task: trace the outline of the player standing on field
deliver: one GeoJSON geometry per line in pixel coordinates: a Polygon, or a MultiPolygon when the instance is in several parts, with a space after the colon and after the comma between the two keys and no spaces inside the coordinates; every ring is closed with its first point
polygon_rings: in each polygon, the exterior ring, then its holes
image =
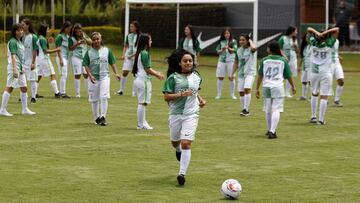
{"type": "MultiPolygon", "coordinates": [[[[120,83],[120,88],[118,92],[116,93],[120,96],[123,95],[128,74],[132,71],[133,67],[137,44],[138,39],[141,32],[140,30],[140,26],[139,22],[135,21],[134,21],[130,23],[130,32],[126,37],[125,41],[125,45],[123,49],[123,53],[122,60],[124,60],[122,71],[122,77],[120,83]]],[[[132,94],[134,96],[135,96],[134,85],[133,83],[132,94]]]]}
{"type": "Polygon", "coordinates": [[[169,68],[167,73],[168,77],[164,85],[163,92],[165,101],[167,101],[169,105],[169,119],[170,137],[172,145],[176,150],[176,157],[180,164],[179,174],[178,174],[177,178],[179,185],[184,185],[186,172],[190,163],[191,155],[191,145],[194,140],[199,118],[199,107],[205,107],[206,101],[197,93],[200,89],[201,79],[200,75],[195,70],[194,59],[196,58],[191,54],[184,50],[175,50],[168,59],[169,68]]]}
{"type": "Polygon", "coordinates": [[[151,75],[156,77],[161,80],[165,79],[163,73],[157,71],[151,68],[151,60],[149,52],[152,43],[150,35],[146,34],[140,34],[137,46],[137,50],[136,52],[134,66],[132,72],[135,77],[134,85],[135,85],[136,94],[138,98],[137,117],[138,121],[137,122],[137,129],[150,130],[154,129],[148,124],[146,118],[146,106],[151,103],[151,90],[152,92],[151,75]]]}
{"type": "Polygon", "coordinates": [[[111,66],[117,80],[121,80],[121,76],[117,72],[117,68],[115,62],[115,58],[110,49],[102,45],[102,37],[99,32],[95,32],[91,34],[92,46],[85,54],[83,60],[83,66],[85,67],[90,81],[88,85],[89,102],[91,103],[92,108],[93,116],[95,123],[103,126],[107,125],[106,118],[108,106],[108,100],[110,97],[110,76],[109,65],[111,66]],[[101,115],[99,115],[99,100],[101,103],[101,115]]]}
{"type": "Polygon", "coordinates": [[[199,42],[197,39],[193,30],[193,27],[190,25],[188,25],[184,27],[183,38],[179,41],[178,48],[179,49],[183,49],[194,55],[195,59],[195,61],[194,61],[197,66],[199,65],[199,59],[200,51],[201,51],[199,42]]]}
{"type": "Polygon", "coordinates": [[[234,79],[235,72],[239,67],[238,74],[238,89],[240,97],[241,104],[243,105],[242,112],[239,114],[243,116],[250,116],[249,108],[251,100],[251,91],[253,83],[255,78],[256,72],[256,60],[254,56],[256,51],[256,47],[248,35],[242,34],[239,39],[240,48],[236,51],[236,55],[235,62],[233,66],[232,74],[231,79],[234,79]]]}
{"type": "Polygon", "coordinates": [[[235,60],[235,53],[237,49],[237,43],[235,39],[233,39],[230,28],[226,28],[222,33],[218,44],[216,50],[219,55],[219,56],[216,73],[216,77],[218,78],[217,83],[217,95],[214,99],[220,99],[221,97],[222,90],[223,86],[223,82],[226,72],[227,72],[230,83],[230,90],[231,98],[233,99],[237,99],[235,95],[235,80],[231,77],[233,65],[235,60]]]}
{"type": "MultiPolygon", "coordinates": [[[[293,26],[291,26],[287,28],[285,35],[281,36],[281,37],[278,42],[280,46],[282,53],[287,59],[290,66],[291,72],[293,77],[297,77],[297,60],[298,44],[296,39],[297,33],[297,28],[293,26]]],[[[286,84],[285,93],[285,97],[291,98],[292,97],[290,93],[290,86],[291,86],[287,80],[286,84]]]]}
{"type": "Polygon", "coordinates": [[[86,91],[87,90],[88,82],[88,76],[85,69],[82,65],[83,58],[87,50],[87,45],[91,45],[92,42],[90,38],[86,37],[82,30],[82,28],[81,24],[77,23],[73,26],[71,33],[71,37],[69,40],[69,48],[72,52],[71,61],[72,67],[73,65],[73,70],[75,77],[74,81],[75,89],[75,96],[76,98],[80,98],[80,82],[81,74],[83,74],[85,86],[86,91]]]}
{"type": "Polygon", "coordinates": [[[339,55],[339,41],[337,38],[336,41],[333,47],[332,57],[333,75],[337,82],[337,83],[334,100],[334,105],[337,107],[341,107],[344,105],[340,102],[340,98],[342,94],[344,86],[344,75],[343,68],[341,64],[342,59],[339,55]]]}
{"type": "Polygon", "coordinates": [[[284,89],[283,85],[284,79],[288,80],[291,86],[292,92],[295,95],[296,91],[291,75],[291,71],[289,65],[287,61],[282,55],[279,45],[276,41],[273,41],[268,44],[267,51],[269,55],[262,59],[259,66],[257,83],[256,88],[256,97],[259,98],[260,94],[259,88],[261,83],[263,83],[262,88],[263,95],[264,99],[264,110],[266,115],[267,127],[268,130],[266,134],[269,139],[277,138],[276,129],[280,119],[280,113],[283,112],[284,98],[284,89]]]}
{"type": "Polygon", "coordinates": [[[68,63],[69,55],[69,41],[70,33],[72,28],[72,24],[68,21],[66,21],[60,31],[55,40],[55,43],[56,47],[60,47],[62,52],[58,52],[56,59],[56,61],[59,71],[61,75],[60,86],[60,92],[61,98],[70,98],[66,93],[66,82],[68,74],[68,69],[69,61],[68,63]]]}
{"type": "Polygon", "coordinates": [[[9,100],[10,99],[10,95],[14,88],[20,88],[21,94],[20,94],[22,106],[22,114],[27,115],[32,115],[37,114],[28,109],[27,102],[27,89],[26,78],[24,72],[24,54],[25,50],[24,46],[21,41],[21,39],[23,36],[23,29],[21,24],[17,23],[12,26],[11,33],[11,37],[9,41],[7,46],[8,50],[7,57],[8,55],[7,78],[7,82],[5,90],[2,97],[2,101],[0,111],[0,115],[5,116],[14,116],[8,112],[6,108],[9,100]]]}
{"type": "Polygon", "coordinates": [[[307,93],[310,86],[311,68],[311,45],[308,44],[307,39],[307,34],[304,34],[303,38],[302,39],[300,50],[301,60],[302,71],[301,72],[302,92],[302,94],[299,98],[298,100],[306,100],[307,96],[307,93]]]}
{"type": "Polygon", "coordinates": [[[321,33],[310,27],[307,29],[308,33],[308,40],[309,44],[313,46],[311,56],[312,67],[311,80],[312,89],[311,106],[312,113],[310,123],[317,123],[321,125],[325,125],[325,115],[327,107],[328,97],[332,95],[332,57],[333,47],[336,41],[336,36],[339,30],[338,28],[333,28],[325,31],[321,33]],[[316,112],[317,114],[318,97],[320,92],[320,103],[319,118],[318,123],[317,121],[316,112]]]}

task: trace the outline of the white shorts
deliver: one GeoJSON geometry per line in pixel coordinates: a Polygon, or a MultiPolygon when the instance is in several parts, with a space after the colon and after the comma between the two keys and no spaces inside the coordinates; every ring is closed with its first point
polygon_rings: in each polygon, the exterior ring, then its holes
{"type": "Polygon", "coordinates": [[[216,76],[217,77],[225,77],[226,71],[228,75],[229,78],[232,74],[232,71],[234,62],[225,62],[227,63],[221,62],[219,61],[217,65],[216,76]]]}
{"type": "Polygon", "coordinates": [[[252,75],[247,75],[249,76],[245,76],[245,78],[239,77],[238,80],[238,91],[240,92],[244,92],[244,89],[252,89],[253,83],[255,79],[256,78],[252,75]]]}
{"type": "Polygon", "coordinates": [[[321,73],[323,74],[315,73],[311,73],[311,81],[312,93],[315,95],[319,93],[320,91],[320,95],[323,96],[332,96],[332,78],[333,80],[332,73],[330,72],[328,73],[321,73]]]}
{"type": "Polygon", "coordinates": [[[47,59],[37,59],[37,64],[36,62],[37,68],[37,75],[40,76],[46,77],[51,75],[55,75],[55,73],[54,68],[50,59],[49,58],[47,59]]]}
{"type": "Polygon", "coordinates": [[[126,55],[124,61],[123,65],[122,70],[132,71],[134,63],[134,59],[129,59],[126,55]]]}
{"type": "Polygon", "coordinates": [[[151,103],[151,99],[152,89],[151,79],[145,79],[137,77],[134,82],[134,88],[138,99],[138,103],[145,103],[149,104],[151,103]]]}
{"type": "Polygon", "coordinates": [[[294,60],[290,60],[289,63],[290,69],[292,73],[292,77],[296,77],[297,75],[298,68],[297,67],[297,60],[296,59],[294,60]]]}
{"type": "Polygon", "coordinates": [[[74,76],[75,75],[87,74],[85,69],[82,65],[83,60],[77,57],[73,56],[72,58],[71,56],[71,62],[73,69],[74,76]]]}
{"type": "Polygon", "coordinates": [[[264,98],[264,102],[263,111],[267,113],[279,112],[283,112],[284,100],[284,98],[264,98]]]}
{"type": "Polygon", "coordinates": [[[344,74],[342,66],[339,60],[338,60],[334,63],[332,63],[332,67],[333,75],[337,81],[339,79],[344,79],[344,74]]]}
{"type": "Polygon", "coordinates": [[[171,141],[189,140],[192,141],[195,139],[195,135],[198,123],[199,115],[197,114],[193,114],[189,115],[170,115],[169,118],[170,138],[171,141]]]}
{"type": "Polygon", "coordinates": [[[10,87],[14,88],[25,87],[27,86],[26,82],[26,78],[25,74],[20,74],[19,73],[18,78],[14,78],[13,73],[8,73],[7,76],[7,82],[6,87],[10,87]]]}
{"type": "Polygon", "coordinates": [[[110,79],[109,77],[102,80],[96,80],[94,85],[89,79],[88,84],[89,103],[90,102],[96,102],[104,98],[109,99],[110,97],[110,91],[109,93],[110,85],[110,79]]]}
{"type": "Polygon", "coordinates": [[[310,82],[311,78],[311,70],[303,70],[301,73],[301,81],[302,83],[309,82],[310,82]]]}
{"type": "Polygon", "coordinates": [[[63,65],[61,68],[59,58],[60,57],[56,56],[56,61],[60,75],[60,76],[64,76],[67,77],[68,75],[68,66],[69,64],[68,65],[69,61],[67,59],[63,58],[63,65]]]}
{"type": "Polygon", "coordinates": [[[31,70],[31,61],[30,64],[26,63],[24,63],[23,69],[24,67],[24,72],[28,81],[36,81],[38,80],[36,67],[37,67],[35,64],[35,69],[33,70],[31,70]]]}

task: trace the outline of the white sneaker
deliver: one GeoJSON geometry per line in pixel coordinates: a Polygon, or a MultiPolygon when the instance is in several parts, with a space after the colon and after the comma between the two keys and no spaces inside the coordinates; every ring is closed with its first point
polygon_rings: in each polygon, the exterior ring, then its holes
{"type": "Polygon", "coordinates": [[[217,98],[217,100],[221,98],[222,97],[218,95],[218,96],[215,97],[216,100],[217,98]]]}
{"type": "Polygon", "coordinates": [[[231,97],[233,100],[237,100],[237,97],[235,95],[231,95],[231,97]]]}
{"type": "Polygon", "coordinates": [[[10,117],[14,115],[9,113],[9,111],[8,113],[6,109],[2,109],[1,111],[0,109],[0,114],[1,116],[5,116],[10,117]]]}
{"type": "Polygon", "coordinates": [[[82,97],[79,95],[74,96],[77,98],[78,98],[82,97]]]}
{"type": "Polygon", "coordinates": [[[284,97],[288,98],[292,98],[294,96],[290,95],[287,95],[284,97]]]}
{"type": "Polygon", "coordinates": [[[26,108],[27,109],[22,110],[22,114],[25,115],[35,115],[36,113],[31,111],[30,109],[26,108]]]}
{"type": "Polygon", "coordinates": [[[152,127],[148,125],[149,126],[143,125],[145,126],[137,126],[137,130],[153,130],[153,127],[152,127]]]}

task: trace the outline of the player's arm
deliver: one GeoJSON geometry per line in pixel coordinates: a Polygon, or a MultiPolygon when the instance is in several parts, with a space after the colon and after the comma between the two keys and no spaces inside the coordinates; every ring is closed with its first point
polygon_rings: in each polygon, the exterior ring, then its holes
{"type": "Polygon", "coordinates": [[[90,80],[93,84],[95,83],[96,79],[92,74],[92,73],[89,66],[90,66],[90,58],[88,52],[87,50],[84,56],[82,66],[86,68],[85,69],[90,80]]]}
{"type": "Polygon", "coordinates": [[[221,44],[220,41],[216,48],[217,53],[220,54],[226,50],[226,47],[221,48],[221,44]]]}
{"type": "Polygon", "coordinates": [[[125,55],[127,50],[129,46],[128,40],[128,36],[126,36],[125,43],[123,49],[122,55],[121,59],[124,60],[125,59],[125,55]]]}
{"type": "Polygon", "coordinates": [[[235,60],[233,64],[232,71],[230,78],[232,81],[234,79],[236,71],[237,71],[238,67],[239,61],[237,53],[236,54],[235,60]]]}
{"type": "Polygon", "coordinates": [[[260,64],[258,72],[258,75],[256,87],[256,98],[260,98],[260,86],[263,80],[263,61],[261,61],[260,64]]]}
{"type": "Polygon", "coordinates": [[[161,72],[155,70],[150,67],[146,68],[145,69],[146,73],[147,73],[156,77],[160,80],[163,80],[164,78],[164,74],[161,72]]]}
{"type": "Polygon", "coordinates": [[[59,58],[60,66],[62,67],[64,65],[63,60],[61,55],[61,51],[62,37],[59,35],[58,35],[55,40],[55,44],[57,49],[58,47],[57,56],[59,58]]]}
{"type": "Polygon", "coordinates": [[[330,34],[334,37],[336,37],[339,32],[339,28],[337,27],[333,27],[335,28],[332,28],[323,32],[323,33],[320,34],[323,36],[324,36],[328,34],[330,34]]]}
{"type": "Polygon", "coordinates": [[[114,73],[117,80],[120,80],[121,78],[121,77],[118,73],[116,64],[116,60],[115,57],[110,49],[109,48],[108,61],[108,62],[112,69],[114,73]]]}
{"type": "Polygon", "coordinates": [[[9,48],[11,55],[12,68],[13,72],[13,76],[14,78],[18,78],[19,73],[16,66],[16,54],[18,50],[17,43],[13,41],[10,41],[9,44],[9,48]]]}
{"type": "Polygon", "coordinates": [[[32,57],[31,70],[34,70],[35,69],[35,65],[38,49],[39,49],[36,43],[38,41],[38,37],[36,35],[32,35],[32,45],[33,49],[32,53],[32,57]]]}
{"type": "Polygon", "coordinates": [[[291,76],[292,76],[291,70],[289,64],[285,61],[284,60],[285,64],[284,70],[283,77],[288,80],[291,86],[292,93],[295,94],[296,94],[296,90],[293,79],[291,76]]]}
{"type": "Polygon", "coordinates": [[[249,40],[250,48],[252,53],[256,52],[257,50],[257,48],[254,42],[250,39],[249,40]]]}
{"type": "Polygon", "coordinates": [[[202,98],[200,94],[197,95],[197,96],[199,103],[200,108],[202,108],[206,105],[206,101],[202,98]]]}
{"type": "Polygon", "coordinates": [[[76,41],[76,43],[74,43],[73,39],[69,39],[69,50],[73,51],[74,50],[81,44],[85,42],[83,39],[76,41]]]}
{"type": "Polygon", "coordinates": [[[320,32],[319,32],[313,28],[312,27],[308,27],[307,32],[307,33],[311,33],[316,35],[317,36],[321,37],[322,36],[320,32]]]}

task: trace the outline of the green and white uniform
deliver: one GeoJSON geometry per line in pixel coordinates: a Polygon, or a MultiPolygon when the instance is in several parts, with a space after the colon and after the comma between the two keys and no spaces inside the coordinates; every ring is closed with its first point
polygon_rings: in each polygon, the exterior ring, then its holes
{"type": "Polygon", "coordinates": [[[332,58],[332,67],[333,75],[336,80],[340,79],[344,79],[343,67],[342,66],[340,62],[339,55],[339,41],[337,38],[336,41],[333,47],[332,58]]]}
{"type": "MultiPolygon", "coordinates": [[[[82,65],[83,58],[88,48],[85,42],[77,46],[72,52],[71,59],[71,63],[73,67],[74,76],[75,75],[87,74],[86,73],[85,69],[82,65]]],[[[77,41],[75,37],[71,37],[69,40],[69,48],[77,43],[77,41]]]]}
{"type": "Polygon", "coordinates": [[[307,44],[303,51],[302,73],[301,77],[301,81],[304,82],[310,82],[311,74],[311,52],[312,46],[307,44]]]}
{"type": "Polygon", "coordinates": [[[150,75],[147,74],[145,70],[151,68],[151,59],[150,55],[147,50],[142,50],[139,55],[137,63],[137,66],[138,70],[135,76],[136,77],[134,81],[134,87],[136,94],[138,98],[138,103],[145,103],[150,104],[151,102],[151,98],[152,88],[151,79],[150,75]]]}
{"type": "Polygon", "coordinates": [[[270,55],[263,58],[260,63],[258,72],[259,76],[263,76],[263,96],[265,100],[264,103],[264,111],[268,113],[273,112],[283,112],[284,94],[284,79],[291,78],[292,74],[287,61],[284,57],[276,55],[270,55]]]}
{"type": "Polygon", "coordinates": [[[105,98],[109,99],[110,97],[109,88],[110,90],[110,76],[109,65],[115,64],[115,58],[111,50],[106,47],[102,47],[98,50],[91,47],[85,54],[83,60],[83,66],[89,68],[92,75],[95,77],[96,81],[94,84],[89,80],[88,86],[89,102],[97,102],[100,98],[105,98]]]}
{"type": "Polygon", "coordinates": [[[289,61],[290,68],[292,73],[292,76],[297,76],[297,57],[295,48],[297,45],[297,41],[294,41],[291,37],[284,35],[282,36],[281,36],[278,42],[280,46],[280,48],[285,54],[289,61]]]}
{"type": "Polygon", "coordinates": [[[56,57],[56,62],[60,72],[63,77],[63,74],[66,78],[68,74],[68,68],[69,50],[69,36],[62,33],[56,36],[55,43],[56,47],[60,47],[61,49],[61,54],[60,54],[63,60],[63,67],[60,66],[60,62],[59,57],[56,57]]]}
{"type": "Polygon", "coordinates": [[[238,91],[243,93],[244,89],[251,89],[255,78],[256,72],[256,61],[254,56],[255,52],[252,52],[250,47],[245,48],[241,47],[236,51],[236,57],[235,59],[238,63],[238,91]]]}
{"type": "Polygon", "coordinates": [[[31,70],[32,59],[33,57],[33,52],[38,50],[37,44],[38,38],[35,34],[31,33],[27,33],[29,34],[23,36],[23,42],[25,49],[24,56],[25,60],[23,66],[24,64],[24,71],[26,75],[28,81],[37,81],[37,76],[36,65],[34,70],[31,70]]]}
{"type": "Polygon", "coordinates": [[[226,71],[229,77],[230,77],[232,73],[232,70],[235,59],[235,54],[237,50],[237,43],[235,39],[232,39],[230,43],[228,40],[221,40],[216,48],[217,51],[223,50],[221,49],[227,46],[228,46],[235,50],[233,51],[235,52],[231,53],[227,50],[224,51],[219,54],[219,56],[216,73],[216,77],[225,77],[226,71]]]}
{"type": "Polygon", "coordinates": [[[178,47],[178,48],[183,49],[187,51],[193,55],[194,55],[195,59],[195,64],[197,64],[197,54],[201,52],[201,50],[199,46],[199,42],[195,43],[192,38],[187,38],[187,37],[185,38],[180,40],[178,47]]]}
{"type": "Polygon", "coordinates": [[[36,58],[37,71],[37,75],[41,76],[46,77],[46,76],[55,75],[55,73],[53,65],[50,59],[50,58],[49,54],[46,54],[46,51],[48,48],[47,40],[42,36],[40,35],[37,42],[38,51],[38,55],[36,58]]]}
{"type": "Polygon", "coordinates": [[[312,34],[308,37],[309,44],[313,46],[312,48],[311,57],[312,69],[311,78],[312,92],[315,96],[320,91],[320,95],[327,96],[332,96],[332,87],[331,89],[332,83],[332,59],[333,47],[336,41],[336,38],[332,36],[324,40],[319,42],[312,34]]]}
{"type": "Polygon", "coordinates": [[[8,61],[7,72],[7,82],[6,87],[14,87],[12,88],[26,87],[26,78],[24,73],[23,72],[24,56],[25,48],[22,42],[18,40],[15,38],[11,38],[8,43],[7,46],[8,51],[7,52],[8,61]],[[18,74],[19,72],[18,78],[14,78],[13,74],[13,70],[12,55],[15,55],[16,61],[16,67],[18,74]]]}
{"type": "Polygon", "coordinates": [[[188,140],[194,140],[199,116],[199,107],[198,92],[200,89],[200,85],[202,80],[200,76],[196,71],[187,76],[177,73],[170,75],[165,82],[163,89],[163,93],[169,93],[173,94],[190,89],[193,93],[192,96],[183,97],[173,100],[169,102],[169,124],[171,140],[174,141],[178,141],[183,139],[188,140]]]}
{"type": "Polygon", "coordinates": [[[125,43],[127,46],[128,47],[125,54],[125,57],[123,65],[123,70],[127,70],[130,71],[133,69],[134,61],[134,57],[130,58],[130,57],[136,53],[136,43],[138,36],[136,33],[131,33],[129,34],[128,34],[125,40],[125,43]]]}

